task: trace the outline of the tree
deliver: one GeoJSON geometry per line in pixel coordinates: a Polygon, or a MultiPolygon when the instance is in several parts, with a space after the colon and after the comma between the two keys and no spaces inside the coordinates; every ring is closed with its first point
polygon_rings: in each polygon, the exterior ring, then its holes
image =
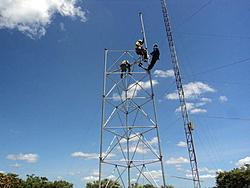
{"type": "Polygon", "coordinates": [[[13,188],[11,187],[15,188],[13,187],[19,188],[19,185],[21,185],[23,181],[22,179],[18,178],[18,175],[17,174],[9,173],[6,175],[2,173],[0,173],[0,187],[3,188],[13,188]]]}
{"type": "MultiPolygon", "coordinates": [[[[115,188],[119,188],[121,187],[119,183],[119,182],[111,180],[112,179],[105,179],[101,180],[101,186],[102,188],[106,188],[107,185],[107,188],[112,188],[110,187],[115,188]]],[[[99,181],[95,181],[92,183],[90,182],[86,184],[86,188],[99,188],[99,181]]]]}
{"type": "MultiPolygon", "coordinates": [[[[154,188],[154,186],[150,184],[143,185],[137,184],[139,183],[135,183],[131,185],[131,188],[154,188]]],[[[165,187],[167,188],[176,188],[174,186],[170,185],[168,186],[165,187]]],[[[164,188],[163,184],[161,187],[162,188],[164,188]]]]}
{"type": "Polygon", "coordinates": [[[248,164],[245,165],[239,168],[236,168],[228,172],[226,171],[217,173],[216,180],[216,182],[217,188],[237,188],[235,187],[242,188],[250,188],[250,165],[248,164]]]}
{"type": "Polygon", "coordinates": [[[73,184],[61,180],[59,181],[50,182],[46,177],[39,177],[34,175],[34,174],[25,176],[27,177],[26,180],[19,179],[17,174],[14,174],[10,173],[6,175],[2,173],[0,173],[0,188],[73,188],[73,184]]]}
{"type": "Polygon", "coordinates": [[[59,181],[50,182],[50,183],[47,188],[73,188],[73,184],[66,181],[61,180],[59,181]]]}

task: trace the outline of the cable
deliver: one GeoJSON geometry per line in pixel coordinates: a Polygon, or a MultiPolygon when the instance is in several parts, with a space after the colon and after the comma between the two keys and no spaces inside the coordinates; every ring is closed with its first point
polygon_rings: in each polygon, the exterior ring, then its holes
{"type": "Polygon", "coordinates": [[[178,121],[182,118],[182,116],[180,117],[167,127],[160,132],[161,133],[165,131],[171,127],[172,126],[178,121]]]}
{"type": "Polygon", "coordinates": [[[237,38],[246,39],[250,39],[250,37],[246,37],[234,36],[224,35],[210,34],[205,34],[191,33],[183,33],[181,32],[180,34],[195,35],[202,36],[217,37],[232,38],[237,38]]]}
{"type": "Polygon", "coordinates": [[[178,28],[184,24],[197,14],[208,5],[214,0],[211,0],[206,4],[193,14],[187,19],[182,23],[177,26],[176,28],[178,28]]]}
{"type": "Polygon", "coordinates": [[[217,160],[220,164],[221,167],[226,168],[226,166],[223,159],[225,159],[224,158],[221,151],[223,151],[220,148],[220,144],[218,142],[217,137],[213,128],[213,122],[212,124],[209,118],[208,120],[209,122],[203,119],[206,130],[204,130],[201,122],[199,117],[197,117],[198,124],[199,126],[203,132],[207,141],[206,141],[209,145],[211,149],[211,152],[209,153],[213,153],[214,157],[212,158],[217,158],[217,160]],[[210,138],[207,137],[209,136],[210,138]]]}
{"type": "MultiPolygon", "coordinates": [[[[88,134],[90,130],[91,127],[93,127],[94,122],[97,118],[97,116],[100,112],[101,106],[100,104],[99,107],[96,109],[98,109],[93,118],[87,129],[86,133],[83,139],[82,140],[81,144],[79,146],[77,151],[80,152],[80,149],[83,145],[85,141],[87,136],[89,136],[89,134],[88,134]]],[[[72,168],[73,165],[76,160],[76,157],[75,157],[70,165],[70,166],[67,171],[66,177],[69,177],[69,173],[72,168]]],[[[78,167],[78,171],[79,169],[81,165],[79,165],[78,167]]],[[[69,179],[71,179],[70,177],[69,179]]]]}
{"type": "Polygon", "coordinates": [[[248,58],[243,60],[242,60],[232,63],[219,67],[205,71],[203,71],[203,72],[191,75],[188,75],[183,78],[185,78],[189,77],[203,74],[214,71],[220,69],[230,66],[241,63],[247,61],[249,61],[250,59],[250,58],[248,58]]]}
{"type": "Polygon", "coordinates": [[[250,83],[245,83],[233,82],[235,83],[231,82],[218,81],[212,80],[200,80],[199,78],[199,81],[212,82],[224,84],[229,84],[242,85],[246,85],[246,86],[250,85],[250,83]]]}
{"type": "Polygon", "coordinates": [[[210,118],[225,119],[237,120],[250,121],[250,118],[240,118],[230,117],[232,118],[228,117],[224,117],[212,116],[207,116],[197,115],[191,114],[191,116],[203,117],[210,118]]]}

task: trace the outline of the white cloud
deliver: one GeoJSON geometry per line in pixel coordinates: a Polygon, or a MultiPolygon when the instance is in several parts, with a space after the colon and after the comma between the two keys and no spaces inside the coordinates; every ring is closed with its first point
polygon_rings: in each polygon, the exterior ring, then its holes
{"type": "MultiPolygon", "coordinates": [[[[205,102],[201,103],[186,103],[187,110],[191,113],[190,114],[200,113],[204,113],[208,111],[207,110],[198,108],[195,107],[199,107],[202,106],[206,104],[205,102]]],[[[180,107],[176,109],[175,112],[179,112],[181,111],[181,107],[180,107]]]]}
{"type": "MultiPolygon", "coordinates": [[[[145,90],[150,88],[151,86],[151,85],[150,81],[145,81],[147,82],[139,81],[141,82],[137,82],[132,84],[128,86],[127,97],[127,98],[131,98],[137,96],[139,91],[141,91],[143,87],[144,90],[145,88],[145,90]]],[[[120,96],[118,93],[115,93],[113,94],[113,98],[125,98],[125,93],[124,90],[120,96]]],[[[158,84],[158,81],[156,80],[152,80],[152,86],[154,86],[158,84]]]]}
{"type": "Polygon", "coordinates": [[[198,108],[190,110],[190,114],[200,113],[204,113],[208,111],[205,109],[201,109],[198,108]]]}
{"type": "Polygon", "coordinates": [[[77,7],[76,4],[78,0],[18,0],[1,0],[0,7],[0,28],[17,29],[32,38],[38,38],[44,35],[49,24],[51,24],[52,20],[55,16],[54,15],[58,13],[62,16],[67,16],[73,18],[79,17],[83,23],[86,21],[85,12],[81,10],[81,7],[77,7]]]}
{"type": "Polygon", "coordinates": [[[69,172],[68,175],[73,175],[71,176],[79,175],[81,173],[79,172],[69,172]]]}
{"type": "Polygon", "coordinates": [[[65,30],[65,25],[62,23],[59,24],[60,28],[61,31],[65,31],[66,29],[65,30]]]}
{"type": "Polygon", "coordinates": [[[94,170],[90,172],[92,173],[89,175],[99,176],[99,170],[94,170]]]}
{"type": "Polygon", "coordinates": [[[155,171],[157,170],[151,170],[153,171],[144,172],[143,174],[149,179],[151,179],[151,176],[155,181],[159,181],[160,178],[161,180],[162,176],[162,171],[161,170],[155,171]]]}
{"type": "Polygon", "coordinates": [[[203,167],[198,169],[200,171],[198,172],[203,172],[214,173],[215,174],[217,172],[222,172],[223,170],[222,169],[212,170],[211,170],[206,167],[203,167]]]}
{"type": "MultiPolygon", "coordinates": [[[[141,138],[141,135],[138,133],[134,134],[131,134],[130,137],[129,141],[132,142],[138,142],[139,138],[141,138]]],[[[120,141],[120,143],[127,143],[127,139],[126,138],[122,138],[120,141]]]]}
{"type": "Polygon", "coordinates": [[[157,137],[153,137],[149,142],[151,144],[158,144],[158,138],[157,137]]]}
{"type": "Polygon", "coordinates": [[[81,181],[85,181],[89,182],[96,181],[100,178],[99,177],[91,176],[87,176],[89,177],[85,177],[81,178],[81,181]]]}
{"type": "MultiPolygon", "coordinates": [[[[184,94],[186,99],[196,99],[202,94],[208,92],[215,92],[216,90],[212,88],[206,84],[205,84],[201,82],[191,82],[183,86],[184,92],[184,94]]],[[[173,92],[175,93],[171,93],[166,96],[167,99],[172,99],[170,100],[179,99],[179,97],[177,91],[173,92]]]]}
{"type": "MultiPolygon", "coordinates": [[[[203,179],[214,178],[217,176],[213,174],[214,175],[208,174],[206,175],[200,175],[199,178],[203,179]]],[[[193,178],[192,174],[186,174],[186,177],[193,178]]]]}
{"type": "Polygon", "coordinates": [[[24,160],[29,163],[33,163],[37,162],[38,158],[39,160],[39,155],[37,154],[23,154],[21,153],[17,155],[8,155],[6,158],[10,160],[24,160]]]}
{"type": "Polygon", "coordinates": [[[174,71],[172,70],[165,70],[167,71],[159,70],[155,70],[153,74],[154,74],[155,77],[160,77],[164,78],[169,77],[174,77],[175,75],[174,76],[174,71]]]}
{"type": "Polygon", "coordinates": [[[11,165],[8,166],[11,168],[18,168],[22,166],[22,165],[15,163],[17,164],[11,165]]]}
{"type": "MultiPolygon", "coordinates": [[[[140,137],[143,141],[144,140],[139,133],[135,133],[137,134],[131,134],[130,137],[131,139],[129,140],[131,145],[130,148],[130,152],[132,152],[133,153],[136,149],[136,152],[141,154],[145,154],[149,152],[150,152],[150,150],[146,145],[141,142],[138,146],[139,139],[140,137]]],[[[147,142],[151,145],[154,145],[158,143],[158,141],[157,137],[153,137],[152,139],[147,142]]],[[[124,138],[120,140],[120,143],[127,143],[127,139],[124,138]]],[[[126,149],[122,150],[125,152],[128,152],[128,150],[126,149]]]]}
{"type": "Polygon", "coordinates": [[[180,141],[177,145],[177,146],[186,147],[187,146],[186,142],[180,141]]]}
{"type": "Polygon", "coordinates": [[[182,168],[182,165],[178,164],[174,166],[177,168],[175,169],[180,171],[184,171],[186,170],[182,168]]]}
{"type": "Polygon", "coordinates": [[[4,171],[0,171],[0,173],[5,174],[3,173],[7,173],[4,171]]]}
{"type": "Polygon", "coordinates": [[[212,102],[212,100],[207,98],[201,98],[201,101],[208,102],[212,102]]]}
{"type": "Polygon", "coordinates": [[[57,179],[61,179],[60,180],[64,179],[64,177],[58,176],[57,179]]]}
{"type": "MultiPolygon", "coordinates": [[[[151,151],[146,147],[141,144],[142,145],[137,146],[136,143],[134,144],[131,146],[130,145],[130,149],[129,152],[134,153],[135,149],[137,151],[135,152],[141,154],[145,154],[151,151]]],[[[128,150],[127,149],[123,149],[123,152],[128,152],[128,150]]],[[[120,160],[123,161],[123,160],[124,159],[120,160]]]]}
{"type": "Polygon", "coordinates": [[[244,166],[246,164],[250,164],[250,157],[249,156],[243,159],[241,159],[236,163],[234,163],[238,166],[244,166]]]}
{"type": "Polygon", "coordinates": [[[170,159],[166,161],[166,164],[174,164],[185,163],[189,163],[189,160],[185,158],[182,157],[176,158],[171,157],[170,159]]]}
{"type": "Polygon", "coordinates": [[[116,177],[114,175],[110,175],[106,178],[109,179],[115,179],[116,177]]]}
{"type": "MultiPolygon", "coordinates": [[[[141,146],[137,146],[136,148],[136,146],[132,146],[131,148],[130,146],[130,152],[133,153],[136,149],[136,152],[141,154],[145,154],[151,151],[145,147],[141,146]]],[[[128,151],[126,150],[125,150],[126,152],[128,151]]]]}
{"type": "Polygon", "coordinates": [[[181,164],[177,164],[176,166],[175,164],[175,167],[180,168],[183,166],[181,164]]]}
{"type": "Polygon", "coordinates": [[[80,152],[76,152],[70,155],[73,157],[86,157],[87,160],[94,159],[98,159],[99,158],[99,154],[93,153],[86,153],[80,152]]]}
{"type": "Polygon", "coordinates": [[[228,101],[228,98],[225,96],[220,96],[219,98],[220,102],[224,102],[228,101]]]}
{"type": "Polygon", "coordinates": [[[217,176],[213,174],[208,174],[206,175],[200,175],[199,177],[202,179],[215,178],[217,176]]]}
{"type": "MultiPolygon", "coordinates": [[[[96,153],[86,153],[80,152],[76,152],[70,155],[73,157],[85,157],[87,161],[88,160],[95,159],[99,159],[99,157],[100,155],[96,153]]],[[[110,158],[115,156],[115,154],[109,154],[107,158],[110,158]]],[[[103,155],[105,155],[104,152],[103,155]]]]}

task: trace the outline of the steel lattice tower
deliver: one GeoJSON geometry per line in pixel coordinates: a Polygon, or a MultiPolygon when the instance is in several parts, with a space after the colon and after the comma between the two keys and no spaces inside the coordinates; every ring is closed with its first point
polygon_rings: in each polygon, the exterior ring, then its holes
{"type": "MultiPolygon", "coordinates": [[[[157,188],[161,185],[166,187],[162,156],[160,143],[160,139],[153,87],[158,82],[151,79],[151,74],[137,65],[141,61],[140,57],[134,58],[135,50],[109,50],[105,49],[104,68],[104,85],[102,107],[102,115],[101,136],[99,170],[99,188],[104,187],[116,187],[109,184],[117,180],[123,188],[138,184],[143,185],[150,184],[157,188]],[[121,72],[121,62],[125,60],[129,61],[131,65],[127,72],[121,72]],[[100,185],[103,179],[107,179],[105,185],[100,185]]],[[[139,13],[144,41],[144,45],[147,50],[146,37],[141,13],[139,13]]]]}
{"type": "Polygon", "coordinates": [[[184,124],[184,128],[186,136],[186,139],[189,157],[191,167],[193,183],[194,183],[194,188],[201,188],[200,180],[199,176],[197,160],[195,151],[193,138],[192,133],[194,129],[193,124],[194,123],[190,122],[186,103],[184,91],[182,84],[182,79],[180,70],[177,57],[174,41],[173,37],[173,33],[171,28],[170,21],[166,4],[166,0],[160,0],[161,2],[163,17],[167,35],[170,52],[172,61],[173,68],[175,76],[176,84],[179,97],[180,105],[184,124]]]}
{"type": "Polygon", "coordinates": [[[158,187],[165,184],[163,165],[160,143],[156,110],[154,98],[153,86],[157,83],[151,79],[150,73],[137,66],[138,60],[131,54],[135,54],[134,50],[128,51],[115,51],[105,49],[105,54],[103,103],[102,108],[102,123],[101,136],[100,153],[99,182],[105,178],[114,180],[119,182],[122,187],[131,187],[132,183],[137,183],[142,185],[149,184],[158,187]],[[127,60],[132,63],[131,72],[124,73],[121,79],[120,64],[123,60],[127,60]],[[155,174],[151,174],[151,170],[161,176],[161,185],[157,183],[159,179],[154,179],[155,174]]]}

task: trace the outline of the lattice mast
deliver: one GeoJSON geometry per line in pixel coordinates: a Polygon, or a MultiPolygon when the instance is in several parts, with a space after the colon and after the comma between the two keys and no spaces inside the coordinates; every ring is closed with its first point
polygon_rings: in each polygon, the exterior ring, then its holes
{"type": "MultiPolygon", "coordinates": [[[[153,88],[154,82],[151,78],[150,72],[146,71],[137,65],[141,60],[139,56],[134,57],[136,50],[111,50],[105,49],[104,68],[104,84],[102,106],[102,117],[99,166],[99,188],[104,187],[117,187],[111,184],[117,180],[123,188],[131,187],[133,183],[135,186],[137,183],[141,185],[150,184],[157,188],[162,185],[166,187],[162,156],[160,144],[160,140],[153,88]],[[120,65],[124,60],[128,60],[131,65],[129,70],[122,72],[120,65]],[[151,172],[157,172],[161,175],[160,179],[155,179],[151,172]],[[106,178],[105,186],[100,183],[104,183],[106,178]],[[157,185],[160,180],[161,185],[157,185]]],[[[144,40],[146,41],[144,26],[141,13],[140,15],[144,40]]]]}
{"type": "Polygon", "coordinates": [[[194,123],[190,122],[187,108],[186,103],[183,86],[182,85],[182,80],[180,70],[178,63],[176,51],[174,42],[173,37],[171,26],[166,4],[166,0],[160,0],[161,2],[162,9],[164,21],[165,26],[168,39],[173,68],[175,76],[178,94],[179,96],[181,110],[184,123],[184,127],[186,136],[186,139],[189,156],[190,161],[193,180],[194,186],[196,188],[201,188],[201,186],[199,176],[198,168],[193,138],[192,136],[193,124],[194,123]]]}

